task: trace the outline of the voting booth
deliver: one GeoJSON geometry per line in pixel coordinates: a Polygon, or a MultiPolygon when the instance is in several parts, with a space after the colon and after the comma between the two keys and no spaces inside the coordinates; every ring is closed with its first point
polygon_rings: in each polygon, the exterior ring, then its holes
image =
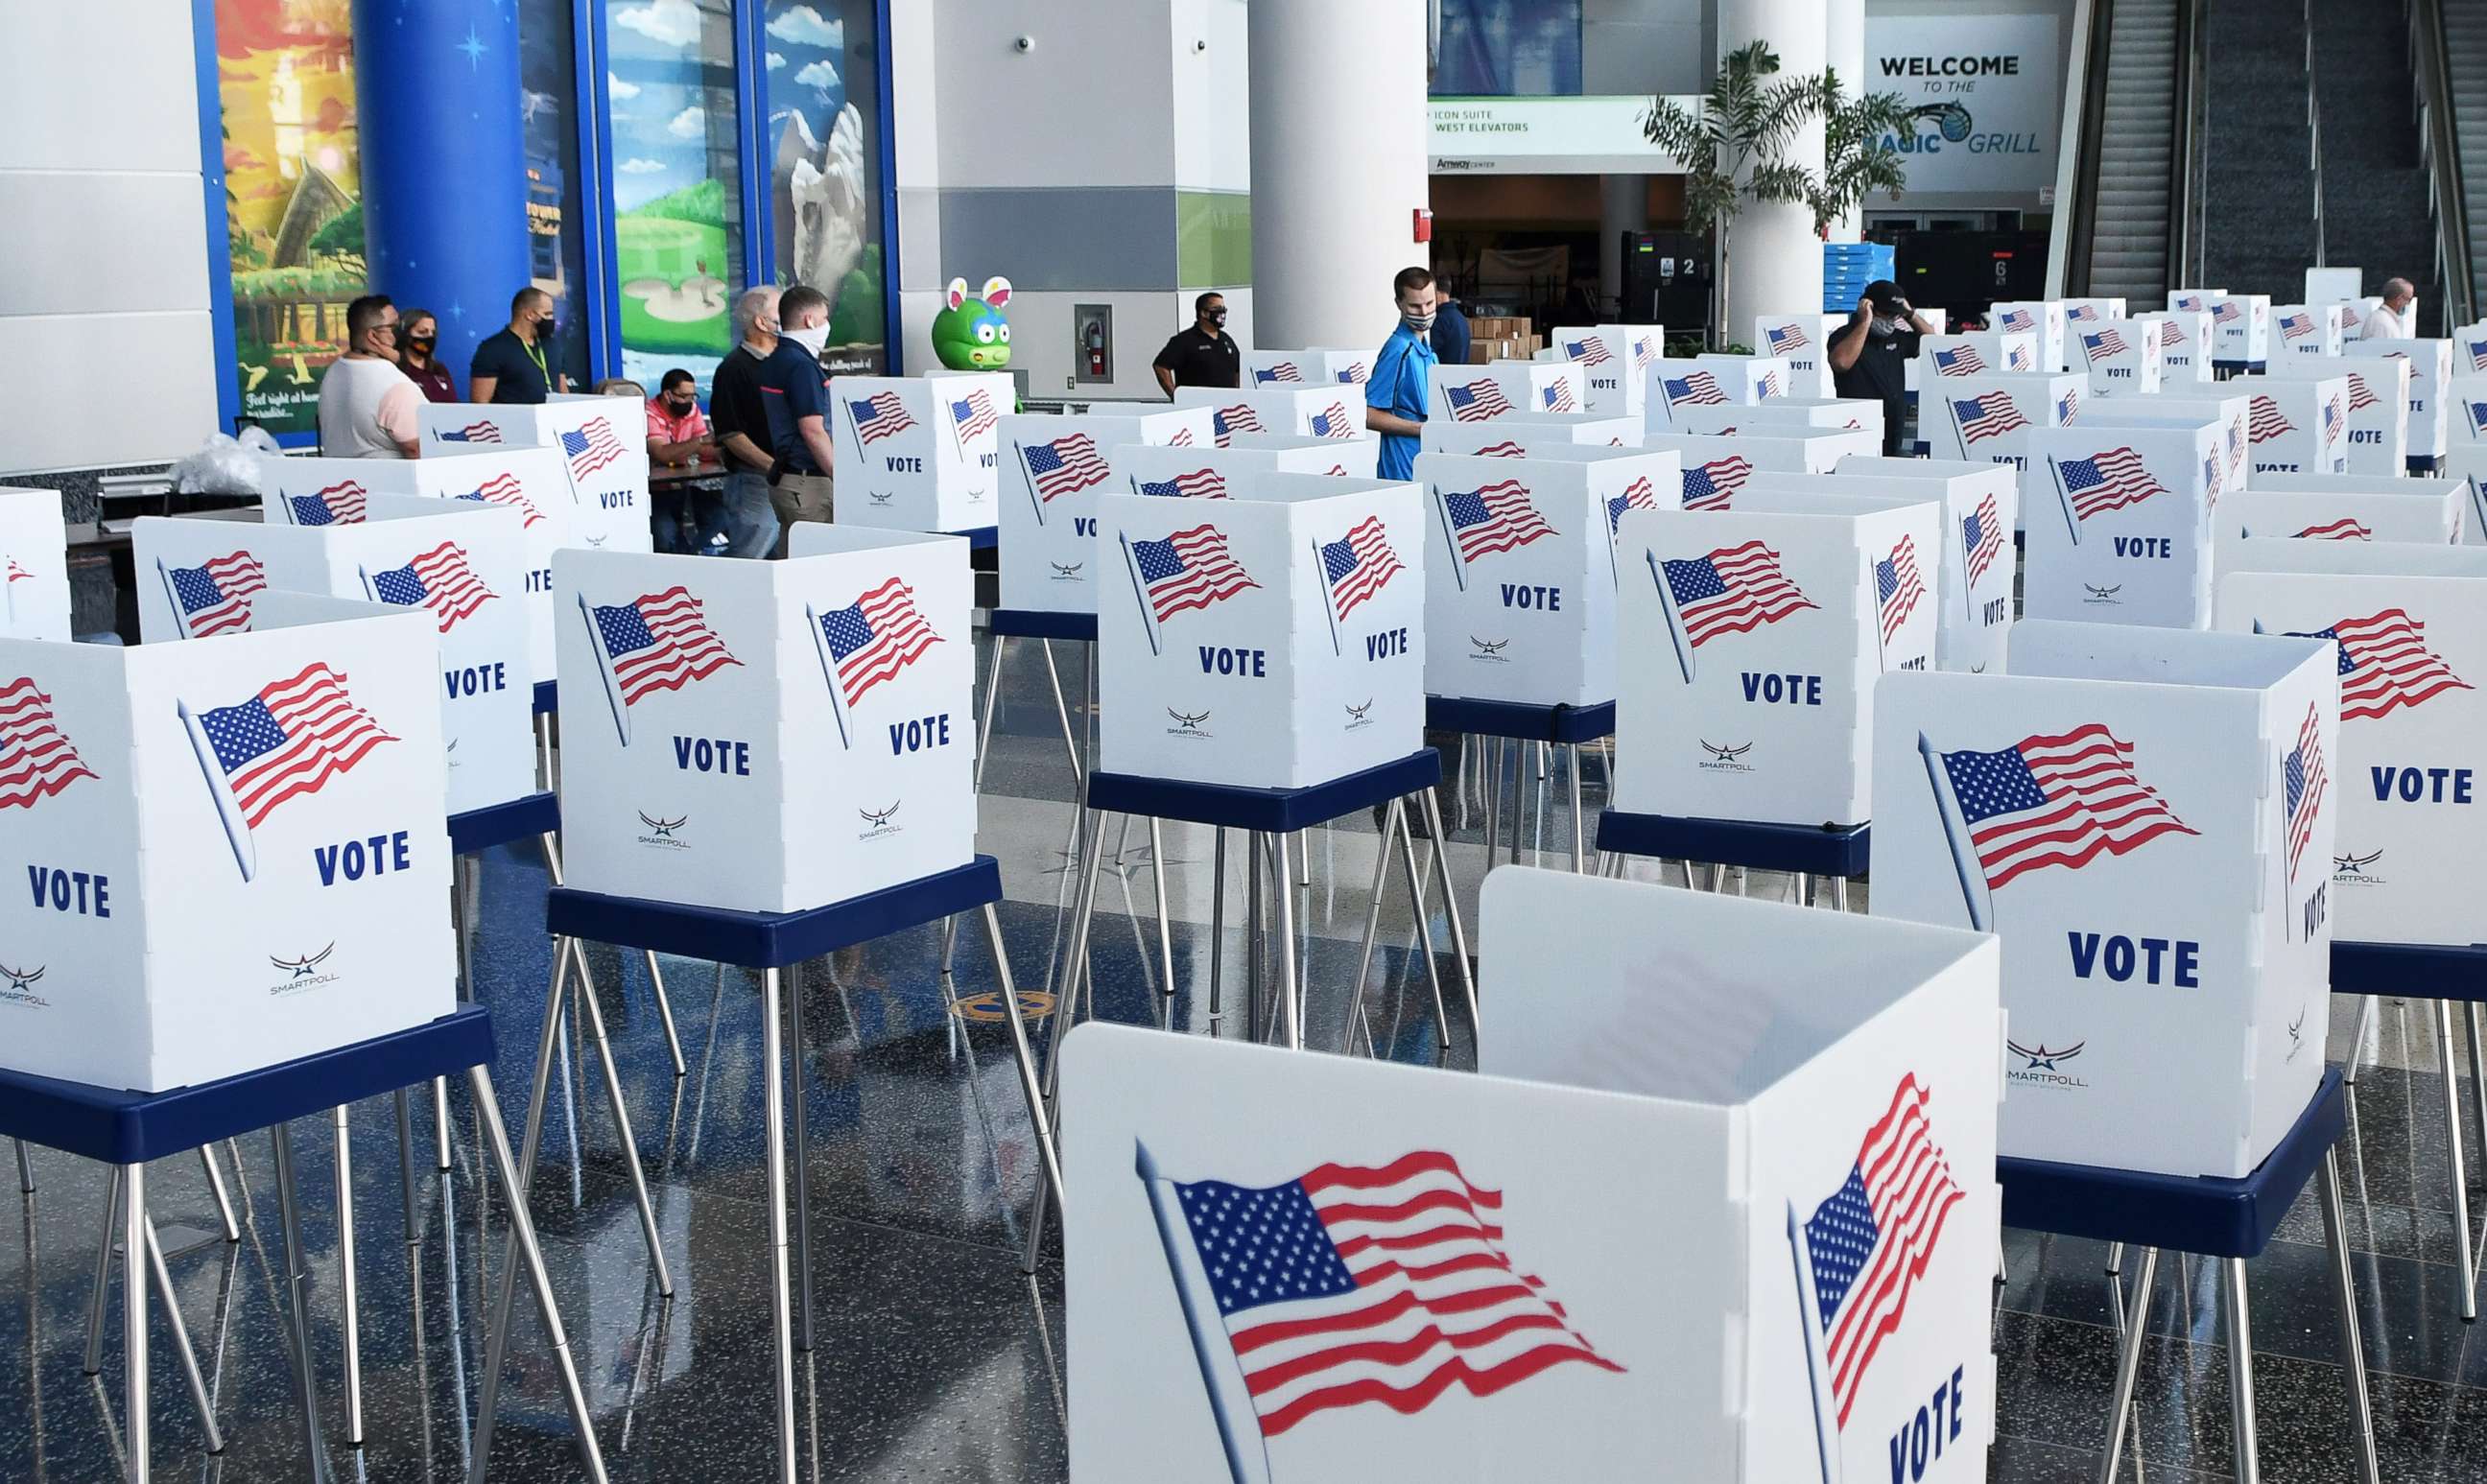
{"type": "Polygon", "coordinates": [[[1767,358],[1732,356],[1704,356],[1690,358],[1655,358],[1646,373],[1645,423],[1650,433],[1665,432],[1677,427],[1676,414],[1685,407],[1750,404],[1786,393],[1787,388],[1778,369],[1767,358]]]}
{"type": "Polygon", "coordinates": [[[1095,612],[1095,503],[1098,490],[1113,486],[1112,453],[1124,445],[1170,445],[1188,452],[1216,454],[1211,409],[1205,407],[1170,408],[1143,406],[1135,410],[1066,415],[1005,413],[995,437],[1002,454],[997,537],[1001,551],[1001,606],[1011,609],[1082,613],[1095,612]]]}
{"type": "MultiPolygon", "coordinates": [[[[550,576],[552,553],[563,546],[612,546],[601,523],[576,520],[577,501],[572,492],[564,457],[558,449],[515,445],[461,454],[427,454],[415,462],[415,494],[516,512],[519,520],[519,539],[525,577],[520,591],[513,595],[525,618],[528,639],[528,677],[533,684],[554,680],[554,616],[550,576]]],[[[642,549],[641,544],[625,543],[622,549],[642,549]]]]}
{"type": "Polygon", "coordinates": [[[2213,324],[2213,358],[2215,365],[2259,369],[2270,357],[2272,336],[2270,295],[2212,293],[2202,295],[2213,324]]]}
{"type": "Polygon", "coordinates": [[[2222,500],[2214,518],[2216,535],[2223,544],[2250,538],[2358,542],[2411,543],[2439,546],[2459,546],[2467,519],[2467,494],[2456,482],[2406,479],[2407,490],[2376,490],[2377,481],[2361,490],[2283,490],[2258,487],[2222,500]]]}
{"type": "Polygon", "coordinates": [[[1981,331],[1921,336],[1915,364],[1941,378],[1954,378],[1998,373],[2037,374],[2039,336],[2028,332],[1981,331]]]}
{"type": "Polygon", "coordinates": [[[1553,329],[1550,335],[1549,355],[1576,363],[1580,375],[1583,410],[1594,413],[1641,418],[1646,401],[1645,369],[1658,358],[1664,335],[1661,325],[1604,325],[1553,329]]]}
{"type": "Polygon", "coordinates": [[[1784,374],[1780,395],[1825,399],[1836,395],[1829,353],[1831,336],[1847,326],[1849,316],[1818,313],[1758,316],[1755,321],[1752,343],[1758,354],[1776,361],[1784,374]]]}
{"type": "MultiPolygon", "coordinates": [[[[2346,423],[2342,450],[2347,474],[2382,478],[2401,477],[2407,470],[2409,421],[2407,387],[2410,363],[2406,360],[2282,355],[2272,360],[2256,380],[2322,380],[2337,378],[2347,381],[2346,423]]],[[[2274,471],[2270,474],[2317,473],[2322,471],[2274,471]]],[[[2250,378],[2243,389],[2251,391],[2250,378]]]]}
{"type": "MultiPolygon", "coordinates": [[[[421,463],[444,454],[489,455],[524,448],[550,449],[559,462],[561,485],[569,497],[566,520],[578,544],[616,549],[648,551],[654,546],[649,512],[645,406],[637,398],[564,395],[534,405],[424,404],[419,414],[421,463]]],[[[523,496],[547,517],[554,512],[553,490],[541,486],[533,463],[520,463],[513,477],[524,481],[523,496]]],[[[377,466],[391,461],[310,461],[314,462],[377,466]]]]}
{"type": "Polygon", "coordinates": [[[2165,351],[2156,325],[2120,318],[2075,326],[2071,332],[2074,343],[2079,347],[2092,395],[2103,396],[2156,393],[2162,389],[2165,351]]]}
{"type": "Polygon", "coordinates": [[[2172,312],[2136,316],[2133,322],[2156,339],[2162,349],[2162,389],[2196,388],[2213,383],[2211,316],[2205,311],[2172,312]]]}
{"type": "Polygon", "coordinates": [[[267,592],[257,606],[254,629],[210,644],[86,645],[0,638],[0,815],[31,888],[0,898],[0,936],[11,966],[0,978],[0,1062],[14,1071],[148,1093],[236,1076],[425,1023],[454,1009],[450,882],[434,628],[424,616],[312,595],[267,592]]]}
{"type": "Polygon", "coordinates": [[[1992,1141],[1998,1078],[1995,946],[1969,935],[1518,867],[1495,872],[1482,890],[1481,972],[1511,1016],[1481,1036],[1480,1076],[1087,1024],[1064,1048],[1070,1475],[1089,1484],[1244,1478],[1350,1484],[1411,1479],[1618,1481],[1651,1476],[1760,1484],[1882,1477],[1893,1455],[1927,1478],[1982,1478],[1993,1426],[1992,1282],[1998,1212],[1992,1141]],[[1257,1297],[1248,1277],[1264,1256],[1326,1272],[1317,1297],[1257,1297]],[[1374,1347],[1430,1329],[1491,1341],[1412,1349],[1379,1372],[1374,1347]],[[1506,1279],[1409,1282],[1410,1266],[1506,1279]],[[1430,1246],[1373,1240],[1397,1226],[1431,1235],[1430,1246]]]}
{"type": "Polygon", "coordinates": [[[2249,401],[2248,430],[2253,473],[2346,473],[2348,382],[2344,375],[2306,381],[2258,376],[2243,379],[2238,387],[2249,401]]]}
{"type": "Polygon", "coordinates": [[[1424,422],[1419,445],[1423,452],[1460,453],[1514,453],[1540,443],[1561,443],[1611,447],[1639,447],[1644,442],[1644,425],[1640,418],[1589,414],[1536,414],[1498,418],[1490,423],[1463,422],[1437,416],[1424,422]]]}
{"type": "Polygon", "coordinates": [[[2216,624],[2220,630],[2309,638],[2333,650],[2340,692],[2339,767],[2346,785],[2330,869],[2330,906],[2335,934],[2344,940],[2466,946],[2487,940],[2477,890],[2481,840],[2473,805],[2475,781],[2487,768],[2487,552],[2418,547],[2251,542],[2222,553],[2216,624]]]}
{"type": "Polygon", "coordinates": [[[2220,467],[2219,433],[2208,423],[2193,427],[2092,427],[2036,432],[2028,435],[2029,470],[2025,481],[2023,610],[2025,617],[2201,630],[2210,622],[2212,546],[2209,532],[2213,484],[2220,467]]]}
{"type": "Polygon", "coordinates": [[[1880,454],[1886,427],[1881,404],[1853,398],[1829,400],[1782,398],[1744,406],[1690,406],[1676,409],[1674,433],[1714,435],[1748,433],[1758,435],[1808,435],[1817,431],[1862,434],[1871,443],[1871,451],[1880,454]]]}
{"type": "Polygon", "coordinates": [[[1368,436],[1362,392],[1332,383],[1300,387],[1271,385],[1241,390],[1204,387],[1177,387],[1173,402],[1177,408],[1207,407],[1211,412],[1215,446],[1225,449],[1240,433],[1357,441],[1368,436]]]}
{"type": "Polygon", "coordinates": [[[1940,554],[1942,602],[1938,608],[1935,658],[1938,668],[1977,672],[2001,670],[2004,632],[2012,621],[2015,559],[2013,535],[2019,496],[2015,471],[1997,464],[1853,455],[1840,460],[1833,477],[1763,472],[1754,474],[1748,486],[1757,492],[1795,491],[1830,496],[1856,494],[1876,500],[1933,499],[1942,505],[1940,554]]]}
{"type": "Polygon", "coordinates": [[[1929,386],[1920,394],[1918,425],[1932,457],[1943,460],[2023,463],[2025,436],[2029,430],[2066,426],[2079,417],[2088,395],[2085,374],[2052,373],[2023,376],[2003,374],[1945,380],[1929,386]]]}
{"type": "Polygon", "coordinates": [[[2439,474],[2454,479],[2462,485],[2468,504],[2468,514],[2464,522],[2465,544],[2487,545],[2487,444],[2474,445],[2455,445],[2437,463],[2439,474]]]}
{"type": "Polygon", "coordinates": [[[784,912],[821,907],[965,865],[973,856],[970,575],[960,538],[804,522],[792,531],[787,561],[735,562],[685,555],[564,551],[555,562],[561,607],[562,813],[569,886],[588,892],[741,911],[784,912]]]}
{"type": "Polygon", "coordinates": [[[2069,366],[2063,303],[2059,301],[2000,301],[1991,304],[1987,322],[1993,331],[2007,334],[2025,334],[2034,337],[2039,374],[2059,373],[2069,366]]]}
{"type": "Polygon", "coordinates": [[[0,488],[0,637],[68,642],[70,637],[70,599],[66,561],[66,529],[60,493],[53,490],[0,488]]]}
{"type": "Polygon", "coordinates": [[[1370,378],[1370,352],[1333,350],[1309,349],[1294,350],[1245,350],[1242,352],[1242,374],[1245,387],[1282,387],[1314,384],[1361,384],[1370,378]]]}
{"type": "Polygon", "coordinates": [[[2212,504],[2225,491],[2244,489],[2253,482],[2249,436],[2250,404],[2247,393],[2222,386],[2202,388],[2198,394],[2167,390],[2157,396],[2096,400],[2084,408],[2084,427],[2195,427],[2210,423],[2217,432],[2222,458],[2219,486],[2212,493],[2212,504]]]}
{"type": "Polygon", "coordinates": [[[1508,360],[1483,365],[1434,365],[1428,369],[1429,418],[1471,423],[1495,421],[1521,412],[1563,414],[1588,411],[1582,396],[1584,368],[1572,362],[1508,360]]]}
{"type": "Polygon", "coordinates": [[[1940,506],[1932,501],[1746,491],[1728,510],[1626,512],[1618,535],[1621,630],[1639,637],[1620,654],[1614,809],[1631,813],[1840,827],[1871,819],[1864,738],[1870,725],[1874,678],[1886,671],[1931,665],[1940,591],[1940,506]]]}
{"type": "Polygon", "coordinates": [[[511,510],[403,496],[373,495],[362,522],[319,528],[250,519],[251,512],[230,512],[230,518],[141,518],[131,531],[136,602],[144,643],[153,645],[251,632],[269,590],[318,594],[422,611],[436,633],[439,686],[434,694],[443,742],[448,809],[459,814],[536,793],[529,622],[520,596],[528,577],[518,515],[511,510]]]}
{"type": "Polygon", "coordinates": [[[2122,296],[2064,298],[2056,301],[2061,305],[2069,333],[2078,328],[2093,328],[2101,322],[2128,318],[2128,300],[2122,296]]]}
{"type": "Polygon", "coordinates": [[[2362,339],[2344,343],[2342,353],[2350,357],[2377,357],[2406,361],[2409,367],[2408,408],[2408,458],[2428,461],[2443,456],[2451,443],[2457,419],[2453,411],[2450,382],[2455,374],[2454,342],[2443,339],[2376,340],[2362,339]]]}
{"type": "Polygon", "coordinates": [[[921,378],[836,376],[827,380],[828,423],[837,458],[834,520],[839,524],[921,532],[964,532],[997,526],[1000,419],[1016,407],[1015,381],[1005,373],[962,373],[921,378]]]}
{"type": "MultiPolygon", "coordinates": [[[[1123,443],[1108,451],[1106,459],[1113,477],[1097,490],[1163,497],[1224,499],[1240,496],[1257,474],[1276,472],[1343,476],[1356,473],[1355,451],[1330,440],[1239,434],[1233,447],[1123,443]]],[[[1092,516],[1085,537],[1093,545],[1095,531],[1092,516]]],[[[1007,601],[1004,606],[1023,606],[1007,601]]]]}
{"type": "Polygon", "coordinates": [[[1419,455],[1412,472],[1425,492],[1429,536],[1424,688],[1429,695],[1549,706],[1591,707],[1615,700],[1615,525],[1628,510],[1660,508],[1676,490],[1677,459],[1666,452],[1580,448],[1573,458],[1419,455]]]}
{"type": "Polygon", "coordinates": [[[2272,309],[2275,349],[2278,358],[2300,356],[2335,356],[2340,354],[2343,338],[2342,313],[2338,304],[2278,304],[2272,309]]]}
{"type": "Polygon", "coordinates": [[[2436,476],[2412,475],[2392,476],[2352,473],[2341,475],[2277,474],[2263,475],[2254,482],[2253,490],[2332,494],[2379,494],[2448,499],[2458,508],[2454,518],[2455,545],[2487,546],[2487,521],[2482,523],[2475,483],[2451,470],[2436,476]]]}
{"type": "Polygon", "coordinates": [[[1882,682],[1875,719],[1874,915],[1991,931],[1999,938],[2008,1058],[1998,1152],[2005,1157],[2194,1177],[2247,1176],[2304,1114],[2323,1076],[2333,930],[2326,906],[2341,784],[2334,688],[2334,647],[2312,640],[2026,621],[2013,630],[2006,676],[1898,675],[1882,682]]]}
{"type": "Polygon", "coordinates": [[[1304,788],[1409,756],[1422,746],[1427,526],[1417,485],[1370,479],[1267,473],[1226,501],[1204,503],[1111,492],[1099,496],[1101,766],[1105,770],[1171,780],[1258,788],[1304,788]]]}
{"type": "Polygon", "coordinates": [[[1754,470],[1769,469],[1791,473],[1829,474],[1842,458],[1879,451],[1879,443],[1867,445],[1865,435],[1789,426],[1774,430],[1775,435],[1655,434],[1643,442],[1646,450],[1673,452],[1679,459],[1681,508],[1696,510],[1726,509],[1754,470]]]}

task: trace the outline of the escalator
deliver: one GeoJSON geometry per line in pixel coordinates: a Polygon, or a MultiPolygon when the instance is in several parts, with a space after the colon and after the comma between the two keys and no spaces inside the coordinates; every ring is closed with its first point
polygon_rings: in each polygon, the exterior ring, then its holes
{"type": "Polygon", "coordinates": [[[2180,0],[2115,0],[2107,18],[2108,47],[2094,187],[2085,193],[2089,215],[2086,296],[2124,296],[2137,305],[2159,306],[2174,283],[2169,277],[2173,152],[2177,112],[2180,0]]]}

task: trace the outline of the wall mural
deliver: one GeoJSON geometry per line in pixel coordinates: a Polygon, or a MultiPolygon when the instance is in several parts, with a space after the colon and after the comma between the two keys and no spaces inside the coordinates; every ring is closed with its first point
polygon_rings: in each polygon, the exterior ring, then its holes
{"type": "Polygon", "coordinates": [[[771,221],[778,282],[818,286],[833,302],[824,365],[833,374],[878,374],[886,370],[886,295],[881,219],[877,14],[871,0],[768,0],[765,28],[768,126],[764,138],[772,141],[771,221]]]}

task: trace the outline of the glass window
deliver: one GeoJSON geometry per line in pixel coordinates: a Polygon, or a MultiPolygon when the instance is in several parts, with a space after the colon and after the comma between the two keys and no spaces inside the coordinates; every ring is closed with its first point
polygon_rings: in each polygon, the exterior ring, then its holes
{"type": "Polygon", "coordinates": [[[730,0],[650,0],[614,6],[609,16],[609,120],[615,203],[615,272],[620,292],[623,375],[654,389],[666,369],[685,367],[705,384],[732,345],[730,303],[743,286],[734,22],[730,0]]]}
{"type": "Polygon", "coordinates": [[[1439,36],[1431,92],[1438,96],[1578,96],[1581,91],[1581,0],[1440,0],[1439,36]]]}
{"type": "Polygon", "coordinates": [[[589,384],[585,315],[576,296],[584,292],[584,211],[579,172],[573,12],[571,0],[519,0],[518,13],[522,96],[521,107],[528,183],[527,210],[533,284],[555,297],[558,332],[551,356],[556,369],[566,371],[574,390],[589,384]]]}
{"type": "Polygon", "coordinates": [[[835,374],[877,374],[886,370],[886,298],[881,220],[877,13],[873,0],[767,0],[765,12],[765,133],[773,172],[768,194],[776,282],[810,284],[831,296],[833,308],[824,365],[835,374]]]}

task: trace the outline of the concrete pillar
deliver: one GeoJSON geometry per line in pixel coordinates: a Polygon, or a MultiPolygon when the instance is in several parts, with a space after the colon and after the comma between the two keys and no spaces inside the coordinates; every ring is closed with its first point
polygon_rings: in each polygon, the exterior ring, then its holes
{"type": "MultiPolygon", "coordinates": [[[[1826,65],[1837,77],[1847,98],[1854,99],[1875,90],[1874,80],[1865,76],[1864,0],[1826,0],[1826,65]]],[[[1831,241],[1861,241],[1861,209],[1847,212],[1830,230],[1831,241]]]]}
{"type": "Polygon", "coordinates": [[[475,343],[507,324],[511,297],[532,281],[516,9],[495,0],[429,0],[421,6],[355,0],[352,8],[363,212],[369,282],[400,306],[429,307],[439,319],[436,356],[463,388],[475,343]]]}
{"type": "Polygon", "coordinates": [[[1378,348],[1397,322],[1389,282],[1400,268],[1430,264],[1430,247],[1412,241],[1412,211],[1428,205],[1426,11],[1423,0],[1253,0],[1248,9],[1251,221],[1256,345],[1283,349],[1322,346],[1378,348]]]}
{"type": "Polygon", "coordinates": [[[1610,303],[1619,299],[1623,290],[1624,268],[1622,235],[1648,229],[1649,221],[1647,206],[1650,178],[1640,175],[1607,175],[1602,178],[1599,263],[1601,299],[1610,303]]]}
{"type": "MultiPolygon", "coordinates": [[[[1764,314],[1820,312],[1822,293],[1821,240],[1814,231],[1810,209],[1801,204],[1746,203],[1730,229],[1726,254],[1727,310],[1721,330],[1725,342],[1751,344],[1756,317],[1764,314]]],[[[1768,42],[1780,60],[1780,77],[1819,73],[1825,67],[1826,0],[1719,0],[1719,46],[1721,57],[1756,40],[1768,42]]],[[[1822,131],[1817,120],[1799,132],[1788,147],[1787,157],[1821,168],[1822,131]]]]}

